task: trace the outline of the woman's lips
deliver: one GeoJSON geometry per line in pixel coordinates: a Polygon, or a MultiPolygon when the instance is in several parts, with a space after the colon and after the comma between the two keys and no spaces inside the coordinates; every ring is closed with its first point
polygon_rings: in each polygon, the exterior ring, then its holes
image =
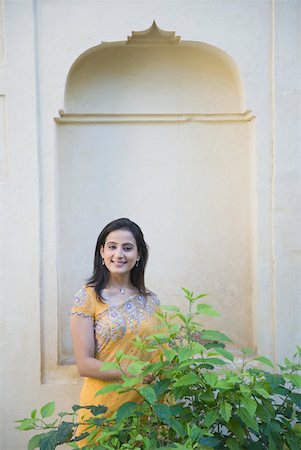
{"type": "Polygon", "coordinates": [[[113,261],[112,260],[113,264],[120,266],[124,265],[126,263],[123,261],[113,261]]]}

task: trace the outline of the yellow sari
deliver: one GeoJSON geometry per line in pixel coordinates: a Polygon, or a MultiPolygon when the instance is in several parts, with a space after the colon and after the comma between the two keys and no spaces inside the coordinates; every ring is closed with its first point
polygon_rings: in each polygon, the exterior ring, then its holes
{"type": "MultiPolygon", "coordinates": [[[[137,294],[130,297],[120,304],[114,306],[110,306],[98,300],[94,288],[85,286],[77,292],[71,312],[71,315],[79,315],[86,318],[92,318],[94,324],[95,346],[95,358],[105,362],[109,361],[112,362],[116,361],[115,355],[117,350],[122,350],[127,354],[137,356],[141,359],[147,361],[154,362],[157,356],[153,353],[146,353],[146,355],[141,355],[141,351],[131,343],[138,336],[143,340],[147,336],[156,332],[159,322],[155,314],[160,304],[159,300],[154,293],[144,296],[137,294]]],[[[142,398],[135,392],[128,392],[121,394],[114,392],[95,396],[96,392],[112,382],[91,378],[85,378],[80,395],[80,406],[97,405],[105,405],[108,409],[106,416],[110,415],[114,412],[124,403],[130,401],[138,402],[142,398]]],[[[87,409],[82,409],[79,414],[79,418],[85,420],[92,415],[87,409]]],[[[84,432],[85,426],[78,426],[77,436],[84,432]]],[[[80,446],[87,445],[86,438],[82,441],[79,441],[80,446]]]]}

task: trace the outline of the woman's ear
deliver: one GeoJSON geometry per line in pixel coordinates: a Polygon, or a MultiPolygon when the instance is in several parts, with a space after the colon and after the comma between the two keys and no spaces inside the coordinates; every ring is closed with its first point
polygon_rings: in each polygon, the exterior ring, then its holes
{"type": "Polygon", "coordinates": [[[103,257],[104,252],[103,245],[101,245],[100,250],[100,254],[103,259],[103,257]]]}

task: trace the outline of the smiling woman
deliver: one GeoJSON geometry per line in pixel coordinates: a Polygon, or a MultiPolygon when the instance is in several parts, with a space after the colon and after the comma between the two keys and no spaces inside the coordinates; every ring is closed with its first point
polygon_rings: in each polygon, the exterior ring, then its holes
{"type": "MultiPolygon", "coordinates": [[[[81,392],[80,402],[82,406],[102,404],[108,407],[107,415],[111,414],[118,409],[120,405],[128,401],[140,401],[140,396],[135,392],[127,392],[123,394],[111,393],[95,396],[96,392],[110,383],[122,380],[122,376],[127,373],[127,362],[122,367],[122,371],[116,369],[101,371],[103,362],[115,362],[117,350],[122,350],[128,354],[137,356],[141,359],[152,362],[156,360],[156,353],[148,353],[142,356],[140,350],[133,345],[133,339],[138,336],[142,340],[154,332],[158,325],[156,313],[160,304],[156,295],[145,288],[144,279],[144,273],[148,255],[148,250],[141,230],[138,225],[126,218],[122,218],[109,223],[100,234],[97,241],[95,252],[93,274],[85,286],[77,292],[71,312],[71,331],[74,351],[76,362],[80,375],[86,377],[81,392]]],[[[89,410],[83,409],[79,413],[79,419],[87,419],[89,415],[89,410]]],[[[144,379],[144,383],[149,383],[153,380],[151,375],[147,375],[144,379]]],[[[85,431],[83,425],[78,427],[78,436],[85,431]]],[[[85,440],[80,441],[84,446],[85,440]]]]}
{"type": "MultiPolygon", "coordinates": [[[[134,236],[130,231],[123,229],[109,232],[105,244],[101,246],[100,251],[102,262],[110,272],[112,277],[114,277],[117,284],[117,294],[122,293],[120,294],[124,295],[127,287],[120,287],[120,281],[129,284],[128,288],[132,288],[129,282],[129,276],[130,272],[135,266],[138,267],[139,263],[139,254],[134,236]],[[126,280],[122,279],[126,276],[126,280]]],[[[106,292],[109,289],[105,289],[106,292]]],[[[104,289],[102,295],[104,294],[104,289]]]]}

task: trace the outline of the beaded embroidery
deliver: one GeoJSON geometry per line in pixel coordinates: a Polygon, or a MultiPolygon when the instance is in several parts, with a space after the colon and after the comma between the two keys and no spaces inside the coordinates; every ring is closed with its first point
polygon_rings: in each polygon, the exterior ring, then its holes
{"type": "Polygon", "coordinates": [[[74,304],[75,307],[82,306],[84,304],[86,297],[86,290],[85,288],[81,288],[75,295],[74,304]]]}
{"type": "Polygon", "coordinates": [[[157,297],[153,294],[146,297],[140,295],[131,297],[125,302],[120,305],[113,306],[97,315],[95,318],[95,331],[96,349],[98,353],[102,349],[104,345],[111,341],[117,341],[123,338],[127,331],[133,332],[133,331],[137,330],[143,321],[151,317],[160,303],[157,297]]]}

